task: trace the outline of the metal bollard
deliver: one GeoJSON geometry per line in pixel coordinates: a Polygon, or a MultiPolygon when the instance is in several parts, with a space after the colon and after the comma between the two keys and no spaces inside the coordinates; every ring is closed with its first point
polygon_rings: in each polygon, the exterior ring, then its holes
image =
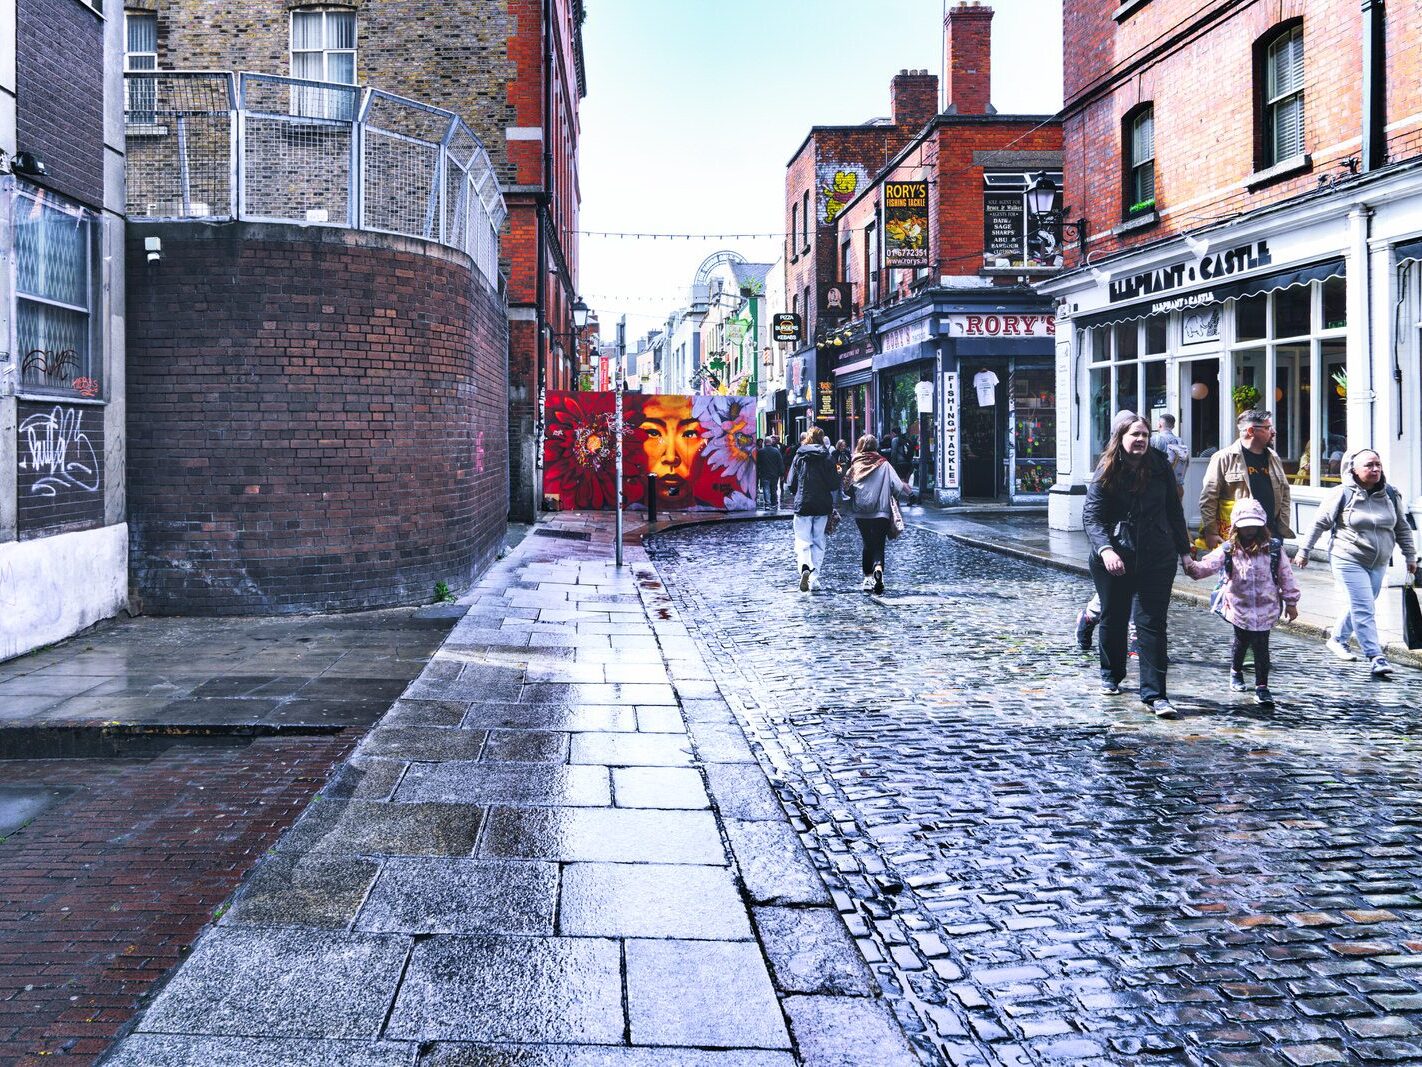
{"type": "Polygon", "coordinates": [[[654,525],[657,519],[657,474],[647,474],[647,515],[649,526],[654,525]]]}

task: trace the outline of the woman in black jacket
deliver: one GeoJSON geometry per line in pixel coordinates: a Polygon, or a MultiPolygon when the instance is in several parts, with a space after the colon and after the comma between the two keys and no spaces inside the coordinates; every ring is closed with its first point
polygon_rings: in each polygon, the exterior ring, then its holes
{"type": "Polygon", "coordinates": [[[818,573],[827,543],[827,525],[833,509],[834,493],[839,484],[822,428],[814,427],[802,434],[800,446],[796,451],[786,486],[793,499],[794,516],[793,521],[796,556],[799,572],[799,587],[802,592],[818,590],[820,586],[818,573]]]}
{"type": "Polygon", "coordinates": [[[1166,617],[1179,558],[1190,550],[1190,541],[1173,473],[1165,455],[1149,447],[1150,425],[1134,412],[1124,411],[1117,414],[1108,443],[1088,488],[1084,514],[1085,530],[1092,549],[1090,569],[1101,602],[1099,654],[1103,694],[1119,695],[1127,666],[1127,632],[1134,613],[1139,649],[1141,700],[1162,718],[1172,718],[1177,714],[1166,693],[1166,617]]]}

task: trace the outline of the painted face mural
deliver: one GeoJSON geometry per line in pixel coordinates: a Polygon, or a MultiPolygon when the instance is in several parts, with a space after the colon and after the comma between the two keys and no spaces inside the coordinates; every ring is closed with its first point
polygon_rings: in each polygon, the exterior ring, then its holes
{"type": "MultiPolygon", "coordinates": [[[[633,509],[645,507],[646,475],[656,474],[660,508],[691,510],[738,510],[754,508],[755,472],[754,466],[755,398],[731,396],[628,395],[624,396],[623,464],[625,501],[633,509]]],[[[615,503],[615,426],[613,393],[547,393],[544,490],[546,504],[559,509],[611,509],[615,503]]]]}

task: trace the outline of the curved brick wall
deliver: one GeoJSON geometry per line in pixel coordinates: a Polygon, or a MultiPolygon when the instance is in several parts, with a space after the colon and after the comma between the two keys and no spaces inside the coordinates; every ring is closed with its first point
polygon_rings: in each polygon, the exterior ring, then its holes
{"type": "Polygon", "coordinates": [[[437,580],[461,591],[494,559],[503,540],[508,503],[506,354],[507,320],[503,304],[462,254],[420,241],[344,230],[235,224],[131,224],[128,229],[128,496],[133,594],[142,611],[167,614],[236,614],[355,610],[428,601],[437,580]],[[148,265],[143,245],[149,235],[162,238],[162,260],[148,265]]]}

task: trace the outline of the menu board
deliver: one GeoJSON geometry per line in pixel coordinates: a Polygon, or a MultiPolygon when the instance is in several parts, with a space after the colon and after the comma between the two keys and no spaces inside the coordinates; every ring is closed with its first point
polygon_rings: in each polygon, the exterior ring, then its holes
{"type": "Polygon", "coordinates": [[[987,192],[985,196],[985,252],[1006,258],[1016,263],[1023,257],[1025,214],[1024,198],[1020,192],[1008,193],[987,192]]]}

